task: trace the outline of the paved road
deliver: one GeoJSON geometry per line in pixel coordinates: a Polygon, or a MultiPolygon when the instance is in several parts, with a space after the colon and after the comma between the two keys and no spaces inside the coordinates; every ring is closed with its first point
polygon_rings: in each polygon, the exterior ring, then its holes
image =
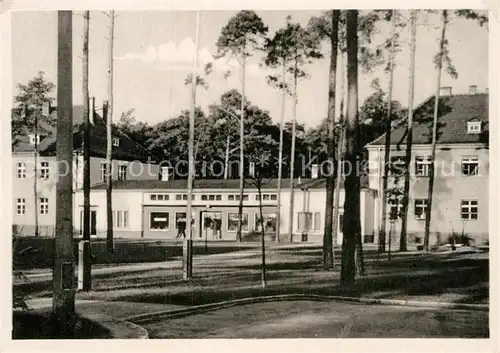
{"type": "Polygon", "coordinates": [[[160,321],[143,325],[149,332],[151,338],[348,338],[436,338],[440,337],[457,338],[489,338],[488,312],[440,310],[377,305],[348,304],[337,302],[293,301],[295,302],[276,302],[239,306],[177,319],[160,321]]]}

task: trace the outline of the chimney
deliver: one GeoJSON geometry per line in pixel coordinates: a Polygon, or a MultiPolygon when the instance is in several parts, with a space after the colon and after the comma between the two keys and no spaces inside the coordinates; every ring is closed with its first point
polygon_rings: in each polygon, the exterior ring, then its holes
{"type": "Polygon", "coordinates": [[[102,112],[104,113],[102,113],[103,115],[102,116],[105,123],[107,121],[108,107],[108,103],[109,105],[108,101],[103,101],[102,112]]]}
{"type": "Polygon", "coordinates": [[[167,166],[162,166],[161,169],[161,181],[168,181],[170,176],[170,170],[171,168],[167,166]]]}
{"type": "Polygon", "coordinates": [[[442,87],[441,86],[439,95],[442,96],[451,96],[452,94],[452,87],[442,87]]]}
{"type": "Polygon", "coordinates": [[[311,165],[311,178],[316,179],[319,177],[319,165],[317,164],[313,164],[315,165],[311,165]]]}
{"type": "Polygon", "coordinates": [[[471,95],[477,94],[477,85],[470,85],[469,88],[469,94],[473,94],[471,95]]]}

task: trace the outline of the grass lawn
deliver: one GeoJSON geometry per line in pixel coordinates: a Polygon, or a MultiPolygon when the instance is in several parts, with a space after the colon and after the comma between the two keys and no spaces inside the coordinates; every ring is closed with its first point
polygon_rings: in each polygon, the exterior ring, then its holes
{"type": "MultiPolygon", "coordinates": [[[[182,280],[182,264],[180,260],[164,263],[155,268],[146,269],[121,267],[110,268],[108,272],[93,276],[93,291],[77,293],[77,298],[81,299],[179,305],[197,305],[254,296],[293,293],[359,296],[378,298],[412,299],[464,303],[489,303],[489,273],[488,254],[463,254],[395,255],[391,261],[379,259],[373,254],[366,254],[366,276],[358,279],[355,285],[349,288],[341,288],[339,284],[339,265],[333,271],[323,271],[321,264],[321,249],[308,247],[286,249],[275,247],[267,251],[267,279],[268,289],[264,292],[260,287],[260,254],[258,249],[242,251],[231,256],[223,255],[195,256],[193,269],[194,277],[187,281],[182,280]]],[[[50,280],[23,284],[16,288],[32,296],[51,296],[52,284],[50,280]]]]}

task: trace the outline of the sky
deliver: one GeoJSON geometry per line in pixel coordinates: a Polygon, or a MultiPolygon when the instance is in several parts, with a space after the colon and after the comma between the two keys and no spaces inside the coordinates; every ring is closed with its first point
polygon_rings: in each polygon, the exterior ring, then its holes
{"type": "MultiPolygon", "coordinates": [[[[191,88],[184,85],[184,79],[193,68],[196,34],[196,11],[117,11],[115,23],[114,58],[114,121],[118,120],[122,113],[134,108],[136,120],[154,124],[177,115],[183,110],[191,108],[191,88]]],[[[26,83],[41,70],[49,81],[56,83],[57,47],[57,11],[20,11],[12,13],[12,75],[13,93],[17,92],[16,83],[26,83]]],[[[441,86],[451,86],[453,93],[467,93],[470,85],[477,85],[479,92],[487,90],[488,81],[488,30],[479,26],[475,21],[452,19],[447,32],[451,57],[459,75],[456,80],[444,73],[441,86]]],[[[219,100],[221,94],[229,89],[241,87],[237,65],[230,59],[214,60],[212,55],[216,53],[216,42],[222,28],[237,11],[200,11],[198,46],[199,67],[208,62],[214,62],[215,70],[207,80],[210,88],[197,90],[197,104],[204,108],[219,100]],[[233,73],[226,81],[222,73],[230,68],[233,73]]],[[[329,44],[323,45],[324,58],[304,67],[309,76],[298,84],[297,121],[313,128],[326,117],[328,98],[328,64],[329,44]]],[[[440,32],[438,14],[419,18],[417,32],[416,67],[414,105],[418,104],[435,93],[436,72],[432,59],[437,51],[440,32]]],[[[90,64],[90,95],[95,97],[98,109],[108,98],[109,18],[103,11],[91,11],[89,48],[90,64]]],[[[279,121],[281,109],[281,92],[267,85],[265,77],[271,72],[260,67],[261,57],[257,53],[248,61],[245,92],[248,100],[269,112],[274,121],[279,121]]],[[[73,18],[73,90],[74,104],[82,104],[83,11],[75,11],[73,18]]],[[[409,67],[408,28],[400,32],[403,49],[397,56],[395,69],[393,98],[408,107],[409,67]]],[[[277,11],[256,11],[268,27],[270,35],[284,25],[289,13],[293,21],[306,25],[311,17],[320,15],[322,11],[277,11]]],[[[372,93],[371,83],[374,78],[379,78],[382,89],[387,90],[388,75],[380,68],[369,73],[359,72],[359,104],[372,93]]],[[[380,25],[372,43],[382,43],[389,35],[389,25],[380,25]]],[[[286,103],[286,120],[291,121],[292,103],[289,97],[286,103]]]]}

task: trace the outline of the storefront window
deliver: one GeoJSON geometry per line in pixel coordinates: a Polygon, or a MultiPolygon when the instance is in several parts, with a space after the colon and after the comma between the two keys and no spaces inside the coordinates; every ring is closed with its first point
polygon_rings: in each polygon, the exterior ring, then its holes
{"type": "Polygon", "coordinates": [[[150,230],[165,230],[169,229],[169,218],[170,214],[167,212],[151,212],[150,215],[150,230]]]}
{"type": "MultiPolygon", "coordinates": [[[[228,216],[228,231],[237,231],[238,229],[238,224],[239,214],[237,213],[229,213],[228,216]]],[[[243,212],[242,217],[242,231],[248,231],[248,214],[243,212]]]]}
{"type": "MultiPolygon", "coordinates": [[[[276,213],[271,213],[273,214],[263,214],[264,228],[265,233],[271,232],[275,232],[276,230],[276,225],[277,217],[276,213]]],[[[262,228],[261,227],[260,217],[260,213],[256,213],[255,218],[255,229],[257,232],[261,232],[262,228]]]]}

